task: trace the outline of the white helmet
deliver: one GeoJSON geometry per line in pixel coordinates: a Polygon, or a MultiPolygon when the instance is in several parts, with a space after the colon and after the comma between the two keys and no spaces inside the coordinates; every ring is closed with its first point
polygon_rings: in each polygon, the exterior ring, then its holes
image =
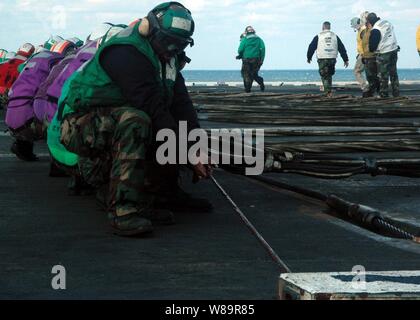
{"type": "Polygon", "coordinates": [[[112,23],[104,22],[106,23],[102,23],[94,29],[94,31],[88,36],[87,41],[88,42],[97,40],[101,38],[107,34],[110,29],[114,26],[112,23]]]}
{"type": "Polygon", "coordinates": [[[18,50],[17,55],[20,55],[24,57],[28,58],[35,52],[35,48],[32,44],[28,43],[24,43],[18,50]]]}
{"type": "Polygon", "coordinates": [[[16,52],[7,52],[5,56],[5,59],[9,60],[15,58],[16,54],[16,52]]]}
{"type": "Polygon", "coordinates": [[[76,37],[71,37],[73,38],[66,39],[66,40],[71,42],[72,43],[78,48],[83,46],[84,44],[84,42],[80,39],[76,37]]]}
{"type": "Polygon", "coordinates": [[[354,17],[351,21],[351,27],[356,30],[360,29],[361,25],[362,25],[361,23],[361,19],[357,17],[354,17]]]}
{"type": "Polygon", "coordinates": [[[111,27],[106,34],[106,36],[104,40],[105,42],[107,41],[114,36],[126,28],[126,26],[122,25],[115,25],[111,27]]]}
{"type": "Polygon", "coordinates": [[[367,16],[368,18],[369,13],[370,12],[366,11],[362,13],[360,17],[361,22],[360,22],[362,26],[366,25],[367,21],[367,16]]]}
{"type": "Polygon", "coordinates": [[[111,23],[104,23],[98,28],[87,38],[86,42],[97,41],[98,48],[100,46],[102,42],[105,42],[126,28],[127,28],[127,25],[119,24],[115,25],[111,23]]]}
{"type": "Polygon", "coordinates": [[[40,45],[35,49],[35,53],[39,53],[45,51],[49,51],[46,49],[41,45],[40,45]]]}
{"type": "Polygon", "coordinates": [[[56,35],[54,36],[50,36],[48,40],[44,43],[43,47],[48,50],[49,50],[56,44],[64,40],[61,36],[56,35]]]}

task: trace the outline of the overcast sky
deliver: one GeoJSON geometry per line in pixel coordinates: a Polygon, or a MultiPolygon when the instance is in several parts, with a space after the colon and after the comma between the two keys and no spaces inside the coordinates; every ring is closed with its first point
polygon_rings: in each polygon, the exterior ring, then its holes
{"type": "MultiPolygon", "coordinates": [[[[350,19],[365,10],[376,12],[380,17],[385,18],[394,24],[401,49],[399,67],[410,68],[420,68],[420,59],[417,53],[415,43],[415,32],[420,23],[420,0],[366,0],[362,1],[334,0],[266,0],[257,1],[235,0],[186,0],[181,2],[190,9],[196,22],[195,47],[188,50],[188,54],[193,60],[189,69],[238,69],[240,64],[235,58],[240,35],[247,25],[252,25],[260,36],[265,40],[267,48],[267,57],[264,69],[298,69],[315,68],[306,64],[306,55],[307,47],[314,36],[319,32],[323,21],[328,20],[332,22],[333,29],[345,43],[353,64],[355,58],[356,44],[355,34],[350,27],[350,19]]],[[[0,0],[0,48],[15,51],[22,42],[42,43],[52,34],[58,34],[67,37],[77,36],[83,39],[100,23],[105,21],[127,24],[133,20],[147,15],[148,11],[161,2],[153,0],[66,0],[0,0]]]]}

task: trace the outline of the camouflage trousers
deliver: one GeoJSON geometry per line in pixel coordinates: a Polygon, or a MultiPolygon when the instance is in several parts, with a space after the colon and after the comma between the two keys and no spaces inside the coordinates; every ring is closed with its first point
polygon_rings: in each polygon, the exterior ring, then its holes
{"type": "Polygon", "coordinates": [[[264,79],[257,74],[259,73],[261,66],[261,61],[258,59],[243,59],[243,63],[241,72],[244,81],[245,91],[247,92],[251,92],[252,86],[254,81],[256,81],[263,89],[264,85],[264,79]]]}
{"type": "Polygon", "coordinates": [[[391,52],[383,54],[378,54],[377,59],[378,68],[380,84],[380,95],[385,98],[389,96],[389,81],[391,81],[392,95],[397,98],[400,94],[398,72],[397,73],[398,50],[391,52]]]}
{"type": "Polygon", "coordinates": [[[368,91],[369,87],[364,76],[366,74],[365,69],[365,64],[363,63],[363,59],[361,55],[359,54],[357,57],[356,63],[353,71],[356,79],[362,91],[364,92],[368,91]]]}
{"type": "Polygon", "coordinates": [[[331,93],[332,89],[332,78],[335,73],[336,59],[318,59],[319,71],[324,88],[326,94],[331,93]]]}
{"type": "Polygon", "coordinates": [[[67,115],[62,122],[61,131],[61,142],[71,152],[78,154],[81,158],[79,165],[80,173],[85,181],[92,186],[99,187],[110,184],[107,199],[110,214],[118,216],[123,216],[135,213],[140,213],[148,208],[150,204],[148,197],[144,191],[145,185],[145,169],[146,153],[150,144],[151,132],[151,120],[145,113],[132,107],[110,108],[95,108],[90,113],[78,113],[67,115]]]}
{"type": "Polygon", "coordinates": [[[364,59],[366,76],[369,85],[369,89],[368,91],[370,95],[370,96],[374,96],[377,93],[379,93],[380,85],[380,83],[378,75],[378,68],[376,58],[367,58],[369,59],[364,59]]]}

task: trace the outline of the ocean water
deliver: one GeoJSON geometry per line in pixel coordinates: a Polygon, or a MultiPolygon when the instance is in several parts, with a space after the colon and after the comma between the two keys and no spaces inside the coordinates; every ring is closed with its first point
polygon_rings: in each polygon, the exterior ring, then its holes
{"type": "MultiPolygon", "coordinates": [[[[320,77],[317,70],[261,70],[260,75],[268,82],[320,82],[320,77]]],[[[183,74],[187,82],[241,82],[242,80],[240,70],[217,70],[213,71],[209,70],[184,70],[183,74]]],[[[400,81],[420,81],[420,69],[399,69],[399,75],[400,81]]],[[[355,78],[352,69],[336,70],[336,74],[334,77],[334,81],[339,82],[354,82],[355,78]]]]}

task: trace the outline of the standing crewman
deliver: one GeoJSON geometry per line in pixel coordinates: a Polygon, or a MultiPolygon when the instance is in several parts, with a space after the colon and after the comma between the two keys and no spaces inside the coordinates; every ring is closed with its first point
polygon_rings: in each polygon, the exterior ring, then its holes
{"type": "Polygon", "coordinates": [[[322,31],[319,35],[315,36],[308,49],[307,57],[307,61],[310,65],[313,56],[316,50],[319,67],[319,71],[327,98],[328,97],[332,97],[332,78],[335,73],[335,68],[339,52],[344,62],[346,69],[349,65],[349,60],[346,49],[339,37],[331,31],[331,22],[324,22],[323,25],[322,31]]]}
{"type": "Polygon", "coordinates": [[[242,76],[244,81],[245,91],[250,94],[252,87],[254,80],[259,84],[261,91],[265,91],[264,79],[258,74],[264,62],[265,56],[265,46],[264,42],[260,37],[256,35],[256,32],[252,26],[248,26],[245,31],[244,35],[241,39],[240,46],[239,46],[237,59],[240,60],[241,58],[243,62],[242,69],[242,76]]]}
{"type": "Polygon", "coordinates": [[[369,46],[369,42],[372,29],[372,26],[367,24],[367,17],[369,13],[365,11],[361,18],[362,23],[366,26],[365,30],[360,34],[362,40],[363,54],[363,62],[365,67],[366,77],[369,85],[368,87],[368,91],[363,93],[363,97],[368,98],[373,97],[380,92],[380,83],[378,75],[378,69],[377,65],[376,56],[374,52],[370,52],[369,46]]]}
{"type": "Polygon", "coordinates": [[[399,48],[393,25],[389,22],[385,20],[381,20],[375,13],[370,13],[367,18],[368,26],[372,28],[369,41],[369,51],[376,53],[380,83],[380,94],[381,98],[389,98],[389,81],[391,80],[392,93],[394,97],[399,97],[400,93],[399,86],[399,81],[397,68],[398,54],[399,48]]]}
{"type": "Polygon", "coordinates": [[[363,56],[362,33],[366,31],[366,26],[362,22],[361,18],[356,17],[351,20],[351,26],[357,34],[356,38],[357,46],[357,52],[356,63],[354,69],[354,74],[357,81],[362,91],[364,96],[368,90],[368,86],[364,76],[365,71],[365,67],[363,63],[363,56]]]}
{"type": "MultiPolygon", "coordinates": [[[[140,20],[133,26],[123,30],[107,41],[102,43],[94,57],[66,81],[60,100],[57,117],[61,119],[61,141],[67,150],[85,158],[90,158],[92,167],[81,167],[81,173],[88,183],[91,177],[99,183],[95,187],[107,187],[106,200],[111,225],[117,235],[132,236],[151,232],[154,224],[173,224],[173,210],[190,206],[210,207],[209,202],[180,196],[176,179],[166,186],[172,188],[164,205],[161,201],[158,207],[146,193],[147,160],[150,153],[155,154],[152,144],[156,143],[156,133],[164,129],[178,131],[179,121],[187,121],[188,130],[199,128],[198,118],[181,73],[178,57],[189,45],[193,45],[194,22],[189,11],[182,5],[176,2],[167,2],[156,7],[144,18],[140,20]]],[[[211,174],[211,167],[202,163],[207,161],[198,161],[190,166],[198,180],[208,178],[211,174]]]]}
{"type": "Polygon", "coordinates": [[[420,57],[420,24],[417,30],[416,37],[417,50],[420,57]]]}

